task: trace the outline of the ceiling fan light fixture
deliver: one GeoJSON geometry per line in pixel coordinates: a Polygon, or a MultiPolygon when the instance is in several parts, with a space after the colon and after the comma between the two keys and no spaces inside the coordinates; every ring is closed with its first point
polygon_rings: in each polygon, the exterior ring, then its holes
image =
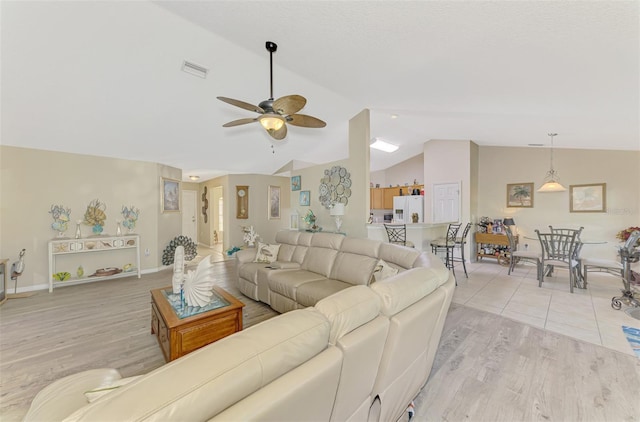
{"type": "Polygon", "coordinates": [[[265,114],[258,118],[263,128],[269,132],[277,131],[281,129],[285,122],[284,118],[282,116],[275,114],[265,114]]]}

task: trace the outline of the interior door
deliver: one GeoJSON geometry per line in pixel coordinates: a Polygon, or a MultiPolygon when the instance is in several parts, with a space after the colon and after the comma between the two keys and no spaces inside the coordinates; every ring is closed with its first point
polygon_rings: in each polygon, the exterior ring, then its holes
{"type": "Polygon", "coordinates": [[[432,199],[433,209],[433,223],[441,223],[458,222],[460,217],[460,183],[444,183],[440,184],[433,184],[433,195],[432,199]]]}
{"type": "Polygon", "coordinates": [[[183,190],[182,195],[183,204],[182,221],[182,235],[189,237],[195,242],[198,243],[197,234],[197,192],[190,190],[183,190]]]}

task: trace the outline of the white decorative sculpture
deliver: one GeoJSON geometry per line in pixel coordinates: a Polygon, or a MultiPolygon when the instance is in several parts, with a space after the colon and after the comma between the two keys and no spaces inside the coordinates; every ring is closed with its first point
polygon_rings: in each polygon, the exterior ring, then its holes
{"type": "Polygon", "coordinates": [[[244,233],[243,238],[244,242],[246,242],[249,247],[253,247],[257,239],[258,235],[253,226],[246,226],[242,228],[244,233]]]}
{"type": "Polygon", "coordinates": [[[173,293],[179,295],[181,291],[182,285],[184,281],[184,247],[181,245],[176,247],[174,254],[174,268],[172,281],[173,293]]]}
{"type": "Polygon", "coordinates": [[[213,295],[212,288],[214,283],[213,272],[213,266],[211,263],[210,255],[203,258],[197,267],[195,271],[189,271],[184,275],[184,247],[180,245],[176,247],[174,254],[174,269],[172,281],[173,293],[178,295],[182,292],[187,305],[203,307],[210,303],[213,295]]]}
{"type": "Polygon", "coordinates": [[[205,256],[198,265],[195,271],[188,271],[184,279],[183,291],[185,300],[189,306],[205,306],[211,302],[211,298],[213,294],[212,288],[214,284],[213,270],[213,266],[211,262],[210,256],[205,256]]]}

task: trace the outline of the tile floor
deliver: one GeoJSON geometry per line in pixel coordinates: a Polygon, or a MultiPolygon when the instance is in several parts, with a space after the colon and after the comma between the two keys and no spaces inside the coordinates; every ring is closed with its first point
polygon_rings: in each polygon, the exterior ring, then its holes
{"type": "Polygon", "coordinates": [[[611,297],[619,296],[622,283],[619,278],[603,273],[589,273],[589,284],[587,289],[575,289],[573,294],[569,293],[568,271],[556,268],[552,277],[546,277],[542,288],[538,287],[535,265],[519,264],[511,275],[507,274],[508,268],[486,259],[480,262],[467,264],[469,279],[465,278],[461,264],[455,267],[458,283],[452,302],[498,314],[518,321],[632,355],[633,352],[622,331],[622,325],[640,328],[640,320],[635,319],[624,312],[626,305],[620,310],[614,310],[611,306],[611,297]]]}

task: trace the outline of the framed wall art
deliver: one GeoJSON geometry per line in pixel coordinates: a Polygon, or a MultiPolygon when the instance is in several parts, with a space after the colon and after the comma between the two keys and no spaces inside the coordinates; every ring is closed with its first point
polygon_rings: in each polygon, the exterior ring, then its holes
{"type": "Polygon", "coordinates": [[[570,212],[574,213],[581,212],[606,212],[606,183],[599,183],[593,184],[570,185],[570,212]]]}
{"type": "Polygon", "coordinates": [[[181,209],[180,204],[181,206],[180,197],[181,197],[180,190],[180,181],[161,177],[161,212],[165,213],[168,212],[180,212],[181,209]]]}
{"type": "Polygon", "coordinates": [[[532,182],[530,183],[523,183],[507,184],[507,207],[532,208],[534,203],[534,183],[532,182]]]}
{"type": "Polygon", "coordinates": [[[300,191],[301,189],[301,176],[297,175],[299,176],[292,176],[291,179],[291,190],[294,191],[300,191]]]}
{"type": "Polygon", "coordinates": [[[280,186],[274,186],[270,185],[269,187],[268,196],[269,200],[268,219],[280,219],[280,186]]]}
{"type": "Polygon", "coordinates": [[[299,197],[299,204],[302,206],[309,206],[310,204],[310,191],[301,191],[299,197]]]}

